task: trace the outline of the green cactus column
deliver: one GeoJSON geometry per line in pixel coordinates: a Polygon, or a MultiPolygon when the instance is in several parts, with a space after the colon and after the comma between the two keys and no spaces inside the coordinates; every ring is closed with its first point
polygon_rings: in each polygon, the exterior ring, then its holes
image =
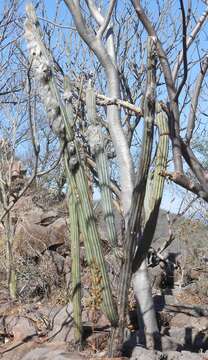
{"type": "Polygon", "coordinates": [[[88,141],[90,146],[91,152],[95,157],[96,164],[101,195],[101,203],[104,215],[104,218],[106,222],[109,242],[112,248],[115,249],[117,245],[117,237],[113,209],[112,198],[112,194],[110,188],[110,180],[108,168],[108,163],[107,156],[105,152],[105,148],[104,143],[101,127],[97,124],[96,117],[96,97],[94,89],[90,80],[86,92],[86,100],[87,116],[89,124],[88,131],[88,141]]]}
{"type": "Polygon", "coordinates": [[[71,251],[71,273],[72,279],[71,294],[73,306],[73,310],[74,326],[75,326],[74,333],[75,342],[80,343],[82,339],[82,330],[81,307],[81,282],[80,259],[80,236],[78,222],[78,204],[75,197],[69,189],[68,202],[69,213],[70,229],[71,251]]]}
{"type": "Polygon", "coordinates": [[[156,105],[156,118],[155,122],[158,128],[159,132],[159,142],[156,155],[156,158],[154,171],[149,173],[148,178],[144,204],[145,212],[145,224],[143,234],[138,246],[132,267],[134,272],[139,268],[142,262],[146,256],[153,239],[158,217],[160,205],[162,199],[164,184],[164,178],[161,174],[166,170],[168,153],[169,132],[167,115],[162,109],[160,104],[158,102],[156,105]]]}
{"type": "MultiPolygon", "coordinates": [[[[98,272],[101,279],[100,284],[102,302],[101,303],[101,308],[111,322],[113,326],[116,326],[118,319],[116,304],[113,300],[110,284],[101,244],[99,237],[95,216],[93,212],[93,208],[88,183],[80,158],[77,147],[75,149],[74,143],[70,142],[67,146],[68,161],[66,167],[71,188],[77,199],[79,206],[78,216],[79,218],[80,229],[83,235],[88,263],[91,268],[92,280],[95,284],[98,272]],[[75,159],[79,159],[77,164],[75,159]]],[[[65,78],[65,98],[67,102],[67,115],[73,114],[70,94],[71,92],[70,81],[65,78]],[[67,101],[67,93],[69,97],[67,101]]],[[[72,118],[70,123],[73,123],[72,118]]]]}

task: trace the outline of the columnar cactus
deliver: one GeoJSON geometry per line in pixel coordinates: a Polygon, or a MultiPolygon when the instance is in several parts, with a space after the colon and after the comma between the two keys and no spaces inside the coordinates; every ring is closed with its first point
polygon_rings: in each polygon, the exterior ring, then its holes
{"type": "Polygon", "coordinates": [[[74,329],[74,334],[75,342],[80,342],[82,339],[82,332],[81,309],[81,286],[80,251],[80,236],[78,222],[78,203],[72,192],[70,192],[68,198],[69,215],[70,225],[71,249],[71,275],[72,279],[71,290],[71,294],[73,306],[73,315],[75,328],[74,329]]]}
{"type": "Polygon", "coordinates": [[[146,256],[149,248],[153,239],[154,233],[156,227],[160,205],[162,199],[164,184],[164,178],[162,174],[166,169],[167,164],[168,148],[169,134],[168,121],[166,113],[162,110],[161,106],[158,102],[156,105],[156,118],[155,122],[158,128],[159,132],[159,142],[156,155],[155,167],[153,173],[149,172],[146,191],[145,196],[144,206],[145,212],[145,216],[144,223],[145,221],[144,229],[142,237],[139,242],[133,264],[133,272],[135,272],[140,266],[143,260],[146,256]]]}
{"type": "MultiPolygon", "coordinates": [[[[105,261],[102,253],[102,249],[99,238],[95,219],[92,208],[91,195],[88,187],[88,183],[82,167],[75,173],[75,177],[70,175],[69,161],[66,165],[66,170],[67,172],[71,190],[72,190],[78,202],[78,213],[80,229],[84,237],[85,242],[86,254],[87,259],[88,263],[91,267],[92,273],[92,280],[95,281],[95,274],[93,274],[94,267],[95,263],[100,266],[100,271],[102,279],[101,284],[100,284],[103,290],[102,298],[103,300],[101,307],[108,316],[114,326],[117,322],[117,313],[115,305],[112,300],[112,295],[107,272],[105,266],[105,261]],[[79,192],[76,186],[76,181],[79,187],[82,191],[79,192]]],[[[66,103],[67,114],[72,115],[73,111],[71,101],[71,91],[72,91],[70,82],[68,78],[65,78],[65,88],[64,95],[66,103]]]]}
{"type": "Polygon", "coordinates": [[[89,122],[88,133],[88,140],[92,154],[95,156],[96,165],[98,174],[99,184],[101,195],[101,202],[104,214],[104,218],[106,222],[109,242],[112,248],[115,249],[117,245],[117,237],[113,209],[112,198],[112,194],[110,188],[110,181],[108,167],[108,162],[107,157],[105,151],[104,141],[102,133],[101,128],[97,123],[96,118],[96,95],[90,80],[86,92],[86,99],[87,117],[89,122]]]}
{"type": "MultiPolygon", "coordinates": [[[[40,83],[41,96],[47,112],[50,125],[53,131],[58,135],[59,139],[62,143],[66,143],[66,153],[67,155],[65,159],[66,171],[70,188],[77,200],[79,204],[79,210],[81,215],[80,228],[84,235],[85,244],[89,266],[92,262],[96,262],[102,277],[100,285],[102,290],[102,302],[101,307],[114,327],[116,326],[118,318],[116,307],[112,297],[111,288],[100,241],[94,216],[88,188],[87,180],[84,172],[79,153],[79,149],[72,126],[73,122],[73,118],[68,118],[73,114],[68,112],[60,96],[54,75],[54,67],[53,60],[51,55],[44,45],[39,23],[32,5],[28,5],[26,9],[27,17],[25,25],[25,36],[28,42],[32,66],[40,83]]],[[[70,104],[70,96],[67,97],[65,92],[65,100],[70,104]]]]}

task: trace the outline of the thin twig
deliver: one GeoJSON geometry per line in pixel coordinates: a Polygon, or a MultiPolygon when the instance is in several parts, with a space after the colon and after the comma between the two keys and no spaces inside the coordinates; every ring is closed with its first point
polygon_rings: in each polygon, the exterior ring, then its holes
{"type": "Polygon", "coordinates": [[[78,30],[75,28],[76,27],[61,25],[62,24],[58,24],[48,19],[40,17],[39,15],[38,18],[39,19],[41,20],[49,23],[56,27],[60,28],[65,29],[76,31],[78,30]]]}

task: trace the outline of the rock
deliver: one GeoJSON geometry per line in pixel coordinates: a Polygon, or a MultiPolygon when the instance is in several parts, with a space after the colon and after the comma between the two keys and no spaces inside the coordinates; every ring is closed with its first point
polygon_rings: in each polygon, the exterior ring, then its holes
{"type": "Polygon", "coordinates": [[[21,341],[36,335],[37,333],[36,328],[34,322],[30,319],[26,317],[20,316],[16,316],[9,315],[11,316],[6,316],[1,318],[0,327],[2,329],[1,333],[4,329],[4,332],[5,336],[9,337],[13,337],[14,341],[21,341]]]}
{"type": "Polygon", "coordinates": [[[179,359],[184,360],[206,360],[206,356],[205,358],[204,354],[200,353],[202,354],[198,353],[192,353],[188,351],[182,351],[181,354],[181,358],[179,359]]]}
{"type": "Polygon", "coordinates": [[[131,360],[207,360],[208,358],[208,354],[198,353],[192,353],[188,351],[184,351],[180,352],[175,351],[161,352],[152,350],[148,350],[144,348],[137,346],[133,349],[131,360]]]}
{"type": "MultiPolygon", "coordinates": [[[[21,219],[24,215],[29,213],[34,206],[32,198],[32,196],[28,195],[29,196],[24,196],[19,199],[14,206],[11,211],[13,219],[17,221],[21,216],[21,219]]],[[[42,211],[39,207],[38,210],[38,211],[42,213],[42,211]]]]}
{"type": "Polygon", "coordinates": [[[171,351],[167,353],[167,360],[207,360],[207,358],[205,354],[199,353],[192,353],[188,351],[184,351],[180,352],[171,351]]]}
{"type": "Polygon", "coordinates": [[[170,351],[176,351],[180,349],[181,347],[180,343],[177,342],[176,339],[170,337],[170,336],[165,335],[161,337],[162,348],[163,352],[170,351]]]}
{"type": "Polygon", "coordinates": [[[208,330],[208,318],[204,317],[195,317],[185,314],[181,313],[177,313],[171,320],[170,323],[171,327],[173,327],[186,328],[187,326],[190,328],[196,329],[198,332],[202,332],[208,330]]]}
{"type": "Polygon", "coordinates": [[[159,351],[149,350],[146,349],[138,346],[136,346],[133,350],[131,358],[131,360],[167,360],[167,356],[160,352],[159,351]]]}
{"type": "Polygon", "coordinates": [[[57,220],[58,216],[58,211],[56,210],[50,210],[52,211],[43,212],[43,213],[40,220],[41,225],[46,226],[50,225],[51,224],[55,221],[57,220]]]}
{"type": "Polygon", "coordinates": [[[23,360],[52,360],[50,359],[59,360],[81,360],[85,358],[81,356],[80,355],[73,352],[63,351],[63,349],[49,349],[48,346],[44,346],[46,347],[38,347],[34,349],[33,349],[25,355],[22,359],[23,360]]]}
{"type": "Polygon", "coordinates": [[[21,256],[26,257],[35,257],[40,256],[41,252],[42,253],[49,248],[49,236],[47,227],[42,226],[33,222],[25,216],[23,220],[18,222],[13,242],[14,252],[21,256]]]}
{"type": "Polygon", "coordinates": [[[69,304],[61,308],[62,307],[59,307],[53,308],[48,315],[51,326],[52,329],[48,332],[48,338],[52,341],[64,341],[69,342],[74,340],[73,323],[73,311],[72,304],[69,304]]]}
{"type": "Polygon", "coordinates": [[[53,223],[47,226],[41,225],[41,218],[42,214],[35,211],[31,212],[27,215],[26,215],[21,219],[18,222],[13,242],[14,246],[14,251],[22,256],[34,257],[38,256],[48,249],[53,247],[57,247],[64,244],[68,236],[67,224],[64,218],[59,218],[53,223]]]}
{"type": "Polygon", "coordinates": [[[61,255],[54,251],[51,251],[50,253],[57,270],[57,272],[60,276],[63,273],[64,269],[65,262],[65,258],[61,255]]]}
{"type": "Polygon", "coordinates": [[[169,351],[167,354],[167,360],[180,360],[181,358],[181,353],[176,351],[169,351]]]}
{"type": "Polygon", "coordinates": [[[59,246],[65,243],[68,243],[69,239],[68,227],[65,218],[59,218],[50,225],[48,230],[49,240],[48,247],[57,246],[59,246]]]}
{"type": "Polygon", "coordinates": [[[85,357],[76,352],[69,352],[67,344],[63,342],[47,343],[42,345],[37,343],[33,341],[34,342],[22,343],[18,343],[16,342],[11,344],[10,347],[6,346],[2,347],[0,351],[0,357],[2,354],[4,360],[62,360],[80,360],[85,359],[85,357]]]}

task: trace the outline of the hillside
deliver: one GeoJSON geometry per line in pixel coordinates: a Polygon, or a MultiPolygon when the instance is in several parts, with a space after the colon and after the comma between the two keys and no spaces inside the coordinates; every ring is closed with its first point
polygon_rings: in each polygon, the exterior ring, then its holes
{"type": "MultiPolygon", "coordinates": [[[[40,359],[39,353],[46,359],[52,358],[56,352],[62,360],[60,353],[60,343],[67,354],[69,349],[73,350],[73,332],[72,309],[70,301],[70,282],[71,276],[70,239],[67,222],[67,210],[65,201],[61,202],[52,202],[46,196],[44,201],[45,207],[30,194],[20,200],[12,211],[15,228],[14,240],[15,258],[18,280],[18,299],[14,302],[9,301],[6,283],[6,276],[5,249],[3,243],[3,228],[1,232],[1,255],[0,322],[0,337],[2,346],[0,352],[4,359],[40,359]]],[[[206,351],[208,347],[207,333],[208,329],[208,288],[207,277],[208,273],[207,264],[208,255],[207,236],[207,227],[200,223],[183,218],[174,219],[174,215],[169,216],[172,232],[175,238],[163,252],[158,251],[170,237],[170,226],[166,213],[161,210],[154,240],[153,247],[157,253],[152,250],[149,257],[149,270],[153,286],[153,293],[162,335],[163,348],[169,351],[190,351],[195,352],[206,351]]],[[[76,357],[74,352],[67,358],[74,359],[96,357],[106,354],[107,345],[110,328],[109,323],[100,310],[93,313],[89,297],[91,285],[89,269],[86,262],[83,243],[81,238],[81,254],[83,293],[83,307],[84,335],[87,346],[84,353],[80,352],[76,357]]],[[[107,242],[106,228],[100,207],[96,204],[96,216],[114,293],[116,293],[119,273],[119,263],[112,254],[107,242]]],[[[142,334],[137,327],[135,302],[130,291],[129,304],[130,314],[129,327],[131,335],[124,348],[124,355],[129,356],[135,345],[142,342],[142,334]]],[[[121,227],[122,219],[115,210],[117,232],[121,242],[121,227]]],[[[135,355],[135,348],[131,359],[136,359],[135,355]]]]}

